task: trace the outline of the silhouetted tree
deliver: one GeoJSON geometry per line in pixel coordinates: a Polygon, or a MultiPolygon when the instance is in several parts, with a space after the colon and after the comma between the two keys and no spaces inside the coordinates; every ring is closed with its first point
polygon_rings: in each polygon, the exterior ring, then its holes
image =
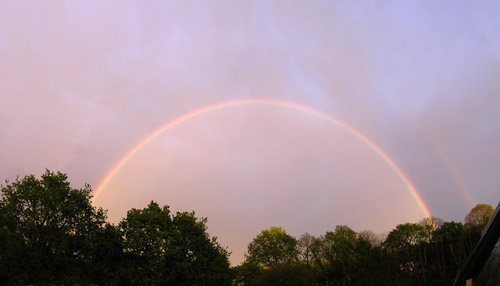
{"type": "Polygon", "coordinates": [[[418,285],[426,285],[427,281],[427,278],[425,269],[427,261],[427,248],[429,240],[428,236],[429,236],[425,226],[415,223],[407,223],[403,224],[397,225],[395,229],[390,232],[383,244],[392,256],[395,262],[395,265],[394,263],[397,281],[407,279],[406,275],[410,275],[418,285]]]}
{"type": "Polygon", "coordinates": [[[49,284],[111,283],[117,280],[116,271],[117,264],[112,263],[120,260],[121,250],[120,235],[115,228],[105,222],[105,212],[100,208],[93,207],[90,201],[91,186],[87,185],[82,189],[72,189],[66,175],[59,172],[55,173],[47,171],[38,179],[31,175],[11,183],[7,181],[5,186],[1,186],[0,209],[0,278],[1,284],[49,284]]]}
{"type": "Polygon", "coordinates": [[[312,271],[303,264],[292,263],[290,264],[281,264],[265,270],[259,275],[255,277],[250,285],[267,286],[311,286],[316,285],[315,275],[312,271]]]}
{"type": "Polygon", "coordinates": [[[374,242],[379,240],[374,240],[372,236],[369,237],[370,240],[366,239],[364,235],[358,234],[358,238],[355,242],[355,262],[351,276],[353,279],[351,285],[359,285],[366,286],[371,285],[375,286],[380,285],[390,285],[392,281],[391,277],[390,266],[388,263],[390,260],[386,251],[385,252],[379,244],[374,244],[374,242]]]}
{"type": "Polygon", "coordinates": [[[197,219],[193,213],[181,212],[171,215],[168,206],[160,207],[156,202],[151,202],[147,207],[141,210],[135,209],[128,211],[127,216],[119,223],[125,237],[124,246],[131,266],[128,279],[135,285],[230,285],[232,280],[227,251],[219,245],[215,238],[210,238],[206,231],[206,219],[197,219]]]}
{"type": "Polygon", "coordinates": [[[233,285],[238,286],[258,286],[258,277],[266,270],[262,267],[255,263],[245,261],[240,265],[236,266],[232,268],[233,276],[233,285]]]}

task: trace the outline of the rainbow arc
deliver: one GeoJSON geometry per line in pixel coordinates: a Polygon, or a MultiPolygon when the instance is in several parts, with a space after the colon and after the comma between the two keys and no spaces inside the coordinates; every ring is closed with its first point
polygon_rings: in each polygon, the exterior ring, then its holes
{"type": "Polygon", "coordinates": [[[247,99],[241,100],[228,101],[207,106],[200,108],[182,115],[166,123],[154,131],[144,138],[124,155],[108,172],[99,184],[93,194],[92,201],[102,192],[113,177],[135,154],[155,138],[169,129],[185,121],[196,118],[204,114],[226,108],[243,105],[267,105],[288,108],[312,114],[326,120],[347,131],[361,140],[380,156],[394,171],[404,183],[422,210],[426,217],[431,218],[431,214],[428,208],[414,186],[398,165],[393,161],[389,155],[385,152],[369,138],[353,127],[327,114],[309,107],[290,102],[284,101],[265,99],[247,99]]]}

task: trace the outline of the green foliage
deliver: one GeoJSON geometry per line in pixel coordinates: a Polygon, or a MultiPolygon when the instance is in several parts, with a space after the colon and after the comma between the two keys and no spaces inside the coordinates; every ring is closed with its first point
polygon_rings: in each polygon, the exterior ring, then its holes
{"type": "Polygon", "coordinates": [[[379,245],[373,243],[373,240],[369,240],[362,236],[359,236],[355,243],[355,251],[354,266],[352,269],[352,281],[351,285],[362,285],[366,286],[371,285],[390,285],[390,278],[391,276],[390,269],[387,262],[390,261],[387,252],[379,245]]]}
{"type": "Polygon", "coordinates": [[[84,189],[72,189],[65,174],[48,171],[38,179],[31,175],[1,187],[0,205],[0,285],[23,285],[27,284],[46,285],[54,284],[145,285],[231,285],[232,276],[230,270],[227,251],[218,244],[215,238],[210,238],[206,232],[206,219],[197,219],[194,214],[184,212],[171,215],[167,206],[161,208],[153,202],[143,210],[132,209],[118,227],[107,223],[105,212],[100,208],[94,207],[90,201],[90,186],[86,185],[84,189]]]}
{"type": "Polygon", "coordinates": [[[334,232],[329,231],[317,240],[315,248],[315,261],[316,263],[324,273],[324,278],[327,283],[350,283],[352,280],[352,275],[355,263],[355,246],[357,235],[353,230],[346,226],[337,226],[334,232]]]}
{"type": "Polygon", "coordinates": [[[417,285],[424,284],[426,280],[425,269],[425,264],[427,260],[427,249],[428,235],[425,225],[412,223],[403,224],[397,225],[395,229],[390,232],[383,244],[385,248],[389,251],[393,259],[393,268],[396,272],[396,276],[402,276],[398,279],[414,279],[417,285]]]}
{"type": "Polygon", "coordinates": [[[221,247],[215,238],[210,238],[207,232],[206,219],[198,219],[193,212],[171,213],[168,206],[161,207],[153,201],[145,209],[131,209],[117,227],[107,223],[105,211],[92,205],[90,201],[91,187],[87,185],[82,189],[72,189],[65,174],[47,171],[38,179],[31,175],[0,187],[0,285],[51,284],[144,285],[237,285],[241,286],[292,285],[450,285],[462,263],[472,251],[493,211],[491,205],[478,204],[466,217],[466,223],[441,221],[435,218],[425,219],[418,223],[400,224],[388,234],[384,241],[372,232],[366,231],[358,233],[346,226],[339,226],[317,238],[306,233],[298,241],[279,227],[272,227],[259,233],[248,246],[247,262],[230,269],[227,250],[221,247]]]}
{"type": "Polygon", "coordinates": [[[438,219],[429,220],[427,219],[418,224],[414,224],[410,223],[398,225],[393,231],[391,231],[382,245],[389,254],[389,268],[392,269],[392,280],[402,285],[451,285],[461,265],[473,249],[480,237],[481,228],[473,225],[465,225],[455,222],[443,222],[438,219]]]}
{"type": "Polygon", "coordinates": [[[90,188],[87,184],[84,189],[72,189],[65,174],[47,171],[38,179],[31,175],[11,183],[7,182],[1,189],[0,212],[1,229],[0,238],[2,244],[0,256],[0,279],[7,284],[44,284],[95,283],[103,281],[114,280],[111,274],[103,272],[95,263],[100,264],[106,261],[112,261],[114,252],[119,254],[119,236],[114,228],[106,224],[104,211],[91,205],[90,200],[90,188]],[[116,238],[110,242],[102,239],[107,236],[116,238]]]}
{"type": "Polygon", "coordinates": [[[254,263],[246,261],[240,265],[233,268],[233,273],[234,277],[233,285],[242,286],[264,286],[268,285],[291,286],[299,286],[316,285],[316,278],[314,272],[304,264],[294,263],[282,264],[269,268],[265,268],[254,263]]]}
{"type": "Polygon", "coordinates": [[[484,228],[493,214],[494,213],[494,209],[491,205],[487,204],[478,204],[466,215],[465,220],[466,225],[475,226],[477,226],[481,228],[484,228]]]}
{"type": "Polygon", "coordinates": [[[311,270],[304,265],[298,264],[281,264],[270,269],[264,270],[262,274],[254,278],[251,283],[244,285],[246,286],[250,285],[261,286],[310,286],[316,285],[315,275],[311,270]]]}
{"type": "Polygon", "coordinates": [[[425,241],[427,237],[424,226],[414,223],[407,223],[403,224],[397,225],[395,229],[390,232],[386,239],[384,243],[385,247],[389,250],[397,251],[398,250],[408,248],[412,246],[415,246],[425,241]]]}
{"type": "Polygon", "coordinates": [[[242,286],[249,286],[256,285],[258,277],[266,270],[257,264],[246,261],[244,261],[241,265],[233,267],[232,270],[234,279],[233,281],[233,285],[242,286]]]}
{"type": "Polygon", "coordinates": [[[168,206],[160,207],[157,203],[152,202],[142,210],[134,209],[130,210],[120,224],[125,239],[124,244],[126,252],[129,256],[129,260],[133,261],[128,272],[128,280],[135,285],[230,285],[232,278],[230,270],[227,251],[218,244],[215,238],[210,238],[206,232],[206,219],[197,220],[194,213],[181,212],[171,216],[168,206]]]}
{"type": "Polygon", "coordinates": [[[297,245],[297,240],[293,237],[287,234],[283,228],[279,227],[272,227],[269,229],[263,230],[248,246],[248,253],[246,256],[248,261],[254,263],[267,267],[274,267],[283,264],[288,264],[297,261],[298,254],[297,245]]]}
{"type": "MultiPolygon", "coordinates": [[[[358,234],[347,226],[337,226],[334,231],[329,231],[317,238],[306,233],[297,242],[300,260],[283,261],[276,266],[267,254],[261,261],[271,261],[267,264],[260,262],[261,267],[256,264],[258,260],[247,261],[240,266],[233,268],[236,278],[233,285],[348,285],[352,286],[385,285],[450,285],[463,262],[472,250],[480,235],[479,227],[453,222],[445,222],[436,218],[422,220],[418,223],[408,223],[399,225],[389,233],[383,242],[373,232],[365,231],[358,234]]],[[[280,228],[265,230],[255,238],[249,246],[249,250],[256,245],[262,246],[257,253],[262,254],[268,249],[272,250],[273,240],[264,238],[286,232],[280,228]]]]}

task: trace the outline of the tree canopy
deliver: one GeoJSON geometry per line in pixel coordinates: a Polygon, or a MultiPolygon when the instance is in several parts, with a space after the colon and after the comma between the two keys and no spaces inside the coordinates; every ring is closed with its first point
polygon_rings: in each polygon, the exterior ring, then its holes
{"type": "Polygon", "coordinates": [[[91,205],[91,189],[88,184],[82,189],[71,188],[66,175],[59,172],[55,173],[47,170],[38,180],[33,174],[1,187],[0,206],[0,285],[94,284],[107,285],[231,285],[232,276],[228,259],[229,253],[219,245],[215,238],[210,238],[206,230],[206,219],[196,219],[194,212],[179,212],[174,215],[170,213],[168,206],[161,207],[153,201],[143,210],[131,209],[117,227],[106,222],[106,211],[91,205]]]}
{"type": "Polygon", "coordinates": [[[196,219],[194,212],[179,212],[174,215],[170,213],[168,205],[161,207],[153,201],[143,210],[133,209],[127,212],[127,216],[119,224],[125,239],[124,244],[126,252],[131,260],[134,267],[129,270],[129,280],[137,285],[231,285],[230,265],[228,259],[228,252],[220,246],[215,238],[210,238],[206,231],[206,219],[196,219]]]}
{"type": "Polygon", "coordinates": [[[446,222],[438,218],[426,218],[417,223],[401,223],[383,237],[370,231],[357,232],[345,225],[336,226],[334,230],[317,237],[306,233],[301,236],[297,243],[298,259],[282,259],[280,263],[275,263],[270,254],[274,253],[285,254],[284,247],[276,247],[275,238],[286,233],[284,229],[276,227],[261,232],[249,245],[247,259],[243,264],[234,268],[236,277],[234,285],[352,285],[451,285],[461,265],[474,248],[479,238],[486,221],[484,217],[489,216],[488,212],[478,211],[488,209],[480,206],[470,211],[482,218],[483,223],[476,223],[446,222]]]}
{"type": "Polygon", "coordinates": [[[108,277],[96,265],[102,265],[104,260],[113,260],[112,256],[119,253],[119,237],[113,227],[105,222],[106,216],[103,209],[94,207],[90,202],[90,186],[86,185],[83,189],[72,189],[65,174],[47,171],[38,179],[31,175],[11,183],[7,182],[1,189],[0,212],[1,229],[0,234],[0,239],[2,246],[0,250],[0,274],[1,280],[14,284],[79,283],[89,283],[106,282],[108,277]],[[104,241],[105,237],[114,239],[104,241]]]}
{"type": "Polygon", "coordinates": [[[143,209],[131,209],[118,225],[108,224],[105,210],[92,205],[90,185],[80,189],[72,188],[64,173],[47,171],[40,178],[30,175],[1,186],[0,193],[0,285],[82,285],[231,285],[248,286],[281,285],[450,285],[462,263],[472,251],[494,210],[491,205],[479,204],[466,215],[465,222],[448,222],[435,218],[424,219],[418,223],[399,224],[383,238],[369,231],[357,232],[343,224],[317,237],[306,233],[298,240],[280,227],[265,228],[249,243],[245,261],[241,265],[231,268],[228,260],[229,252],[207,233],[207,218],[196,218],[195,212],[178,212],[173,214],[167,205],[161,206],[153,201],[143,209]]]}
{"type": "Polygon", "coordinates": [[[465,223],[470,225],[482,227],[486,226],[486,225],[493,214],[494,213],[494,209],[491,205],[487,204],[478,204],[473,208],[472,208],[470,212],[466,215],[465,219],[465,223]]]}
{"type": "Polygon", "coordinates": [[[248,253],[246,257],[248,261],[267,267],[272,267],[293,262],[297,260],[298,255],[297,244],[297,240],[293,237],[287,234],[283,228],[274,226],[269,229],[262,230],[260,234],[256,236],[248,246],[248,253]]]}

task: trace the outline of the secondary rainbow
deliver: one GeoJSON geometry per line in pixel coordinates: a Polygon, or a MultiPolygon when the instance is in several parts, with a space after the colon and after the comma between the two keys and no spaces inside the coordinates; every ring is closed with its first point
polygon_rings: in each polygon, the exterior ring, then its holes
{"type": "Polygon", "coordinates": [[[468,194],[462,181],[455,170],[452,166],[445,153],[438,143],[429,133],[419,122],[403,105],[399,105],[399,109],[406,111],[404,114],[409,121],[419,132],[423,137],[439,160],[441,164],[445,167],[447,171],[457,188],[459,193],[462,197],[466,206],[469,210],[473,208],[473,205],[470,197],[468,194]]]}
{"type": "Polygon", "coordinates": [[[269,105],[289,108],[309,113],[327,120],[354,135],[363,141],[383,159],[395,172],[399,176],[413,196],[424,213],[426,217],[431,218],[431,213],[413,185],[408,178],[399,167],[385,152],[366,136],[348,124],[320,111],[305,106],[290,102],[284,101],[265,99],[246,99],[240,100],[228,101],[207,106],[200,108],[180,116],[166,123],[144,138],[123,156],[112,168],[101,181],[93,194],[92,200],[94,200],[103,190],[116,173],[120,170],[123,165],[140,150],[152,140],[162,133],[170,128],[190,119],[197,117],[206,113],[234,106],[245,105],[269,105]]]}

